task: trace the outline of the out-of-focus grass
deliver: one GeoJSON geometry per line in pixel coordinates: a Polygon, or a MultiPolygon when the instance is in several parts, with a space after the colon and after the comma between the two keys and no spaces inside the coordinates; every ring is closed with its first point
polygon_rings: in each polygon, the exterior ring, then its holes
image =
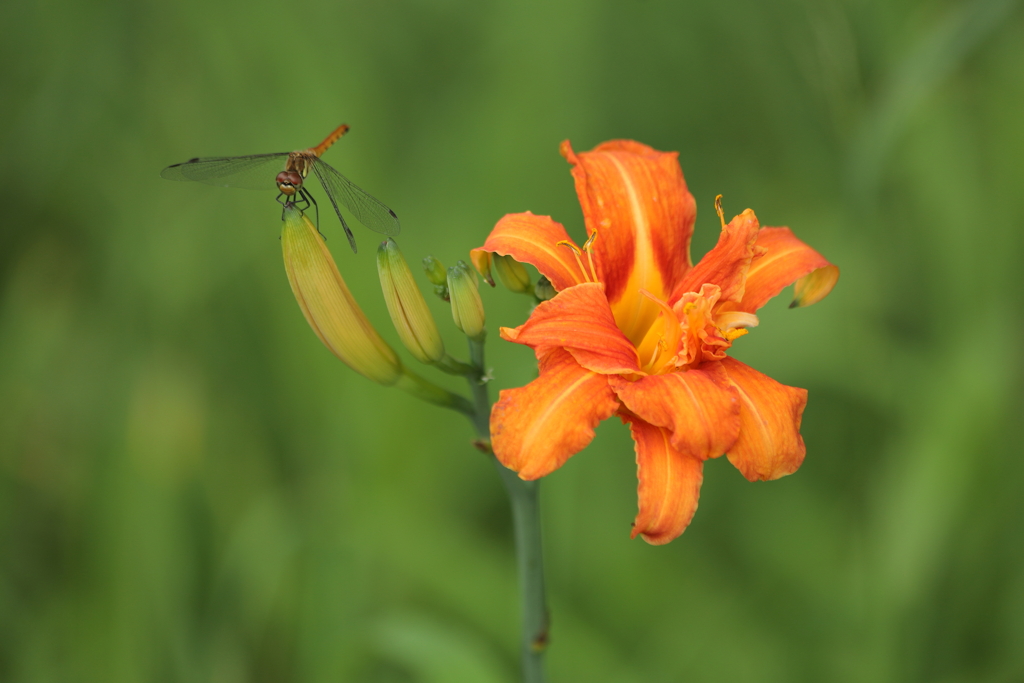
{"type": "MultiPolygon", "coordinates": [[[[632,443],[619,424],[605,423],[593,445],[545,482],[544,499],[553,629],[550,669],[553,681],[1012,681],[1024,678],[1024,500],[1021,496],[1021,277],[1024,166],[1024,20],[1015,2],[763,2],[347,3],[71,3],[9,3],[0,32],[0,175],[7,190],[0,279],[0,681],[513,681],[518,610],[507,506],[492,466],[470,447],[465,421],[362,380],[323,350],[300,316],[281,271],[274,195],[162,182],[159,169],[192,156],[288,150],[314,144],[342,120],[354,127],[326,159],[395,209],[403,220],[402,247],[410,260],[431,252],[450,265],[477,244],[505,211],[551,214],[578,236],[583,224],[558,142],[569,137],[578,150],[620,136],[677,151],[700,208],[694,250],[699,256],[716,238],[713,196],[722,192],[728,212],[752,206],[766,225],[787,224],[844,270],[836,291],[820,305],[790,312],[780,300],[763,310],[761,327],[736,345],[737,356],[781,381],[811,389],[803,426],[809,454],[799,474],[771,484],[748,484],[723,460],[708,463],[700,510],[685,536],[660,549],[627,539],[636,499],[632,443]]],[[[324,230],[356,297],[393,343],[371,258],[375,236],[356,226],[361,254],[349,254],[339,227],[325,213],[324,230]]],[[[523,301],[497,290],[486,292],[496,389],[523,384],[533,373],[530,351],[499,341],[496,328],[525,318],[523,301]]],[[[462,348],[439,301],[434,304],[451,349],[462,348]]]]}

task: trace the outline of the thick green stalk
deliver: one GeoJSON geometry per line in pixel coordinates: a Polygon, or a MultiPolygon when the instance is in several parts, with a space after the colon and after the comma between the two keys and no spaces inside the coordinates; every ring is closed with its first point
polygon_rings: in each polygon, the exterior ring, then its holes
{"type": "MultiPolygon", "coordinates": [[[[539,481],[523,481],[518,475],[501,464],[491,453],[492,458],[508,493],[512,506],[515,542],[521,596],[522,624],[521,662],[524,683],[543,683],[545,679],[543,659],[548,640],[549,615],[547,609],[544,579],[539,493],[539,481]]],[[[471,362],[478,372],[467,377],[472,392],[475,411],[473,422],[480,439],[490,443],[490,404],[485,376],[483,339],[476,341],[469,339],[471,362]]]]}

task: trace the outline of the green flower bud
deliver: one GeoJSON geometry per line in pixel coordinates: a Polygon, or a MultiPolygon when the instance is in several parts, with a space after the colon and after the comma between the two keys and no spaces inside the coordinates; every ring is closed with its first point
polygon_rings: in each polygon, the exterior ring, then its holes
{"type": "Polygon", "coordinates": [[[461,260],[457,265],[448,269],[447,278],[454,324],[469,337],[478,341],[486,335],[484,309],[479,292],[475,273],[461,260]]]}
{"type": "Polygon", "coordinates": [[[523,265],[510,256],[505,255],[493,254],[493,269],[501,283],[509,290],[516,293],[530,293],[532,288],[529,274],[523,265]]]}
{"type": "Polygon", "coordinates": [[[428,280],[435,286],[447,285],[447,277],[445,268],[439,260],[431,255],[422,259],[422,264],[428,280]]]}
{"type": "Polygon", "coordinates": [[[441,360],[445,354],[444,346],[434,320],[421,292],[415,283],[412,273],[397,244],[389,238],[379,246],[377,254],[377,266],[383,292],[390,316],[402,342],[414,357],[421,362],[428,364],[441,360]]]}
{"type": "Polygon", "coordinates": [[[541,301],[551,300],[557,293],[551,283],[546,277],[542,275],[534,287],[534,294],[537,299],[541,301]]]}

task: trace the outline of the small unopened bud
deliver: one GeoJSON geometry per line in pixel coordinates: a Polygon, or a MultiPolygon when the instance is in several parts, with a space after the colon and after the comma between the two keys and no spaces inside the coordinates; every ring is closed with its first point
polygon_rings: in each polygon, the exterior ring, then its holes
{"type": "Polygon", "coordinates": [[[540,301],[546,301],[552,299],[557,293],[551,283],[546,277],[542,275],[534,287],[534,296],[540,301]]]}
{"type": "Polygon", "coordinates": [[[447,284],[447,276],[445,267],[439,260],[432,256],[427,256],[422,260],[422,264],[427,277],[433,286],[434,294],[441,299],[446,302],[450,300],[447,284]]]}
{"type": "Polygon", "coordinates": [[[379,246],[377,254],[377,267],[387,307],[394,325],[403,343],[413,356],[421,362],[428,364],[441,360],[445,354],[444,346],[432,315],[397,244],[389,238],[379,246]]]}
{"type": "Polygon", "coordinates": [[[422,258],[422,264],[428,280],[435,286],[447,285],[447,277],[446,270],[442,263],[432,255],[422,258]]]}
{"type": "Polygon", "coordinates": [[[452,314],[455,325],[469,337],[475,340],[480,340],[486,335],[484,308],[481,300],[475,275],[464,262],[460,261],[457,265],[448,269],[448,287],[451,299],[452,314]]]}
{"type": "Polygon", "coordinates": [[[531,289],[531,283],[529,274],[523,265],[510,256],[505,256],[493,254],[493,268],[502,284],[511,291],[517,293],[529,293],[531,289]]]}
{"type": "Polygon", "coordinates": [[[401,362],[393,350],[379,335],[364,315],[341,276],[331,255],[312,222],[299,210],[290,205],[285,208],[281,238],[285,267],[292,290],[307,321],[325,346],[350,367],[372,380],[384,385],[394,385],[404,373],[401,362]]]}

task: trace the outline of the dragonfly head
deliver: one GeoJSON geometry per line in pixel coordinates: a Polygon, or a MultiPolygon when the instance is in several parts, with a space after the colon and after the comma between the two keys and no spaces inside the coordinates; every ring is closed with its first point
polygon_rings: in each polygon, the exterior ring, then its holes
{"type": "Polygon", "coordinates": [[[276,180],[277,185],[281,193],[290,196],[295,195],[301,187],[303,182],[302,176],[297,171],[283,171],[277,175],[276,180]]]}

